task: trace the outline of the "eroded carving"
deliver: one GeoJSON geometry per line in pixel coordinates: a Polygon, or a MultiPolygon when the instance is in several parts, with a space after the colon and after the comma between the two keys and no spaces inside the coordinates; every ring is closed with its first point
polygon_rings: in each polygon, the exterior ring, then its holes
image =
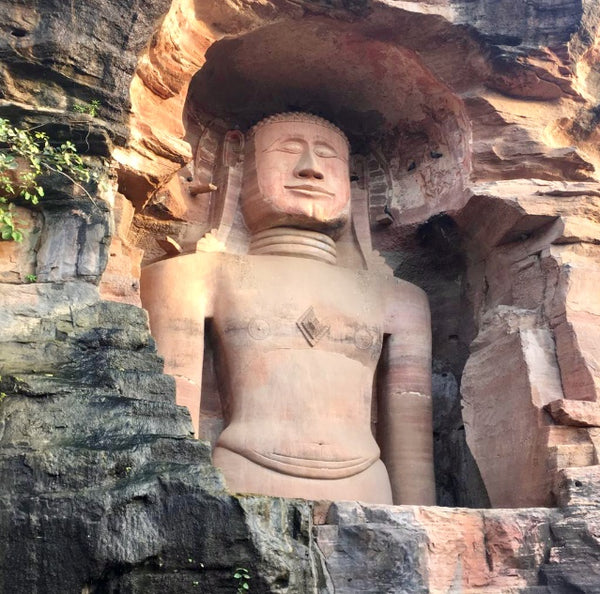
{"type": "Polygon", "coordinates": [[[315,346],[319,341],[329,330],[329,326],[320,321],[317,317],[312,306],[311,306],[300,318],[297,322],[298,327],[310,345],[315,346]]]}
{"type": "MultiPolygon", "coordinates": [[[[435,502],[432,461],[430,321],[427,299],[421,289],[392,277],[370,250],[364,195],[359,182],[355,186],[358,227],[352,229],[350,215],[349,145],[343,133],[329,122],[308,114],[275,115],[262,121],[246,135],[240,206],[250,235],[248,255],[200,252],[155,263],[144,270],[143,298],[166,370],[177,377],[179,402],[188,406],[197,429],[199,425],[205,319],[210,319],[225,423],[212,456],[232,491],[317,499],[356,499],[369,502],[431,504],[435,502]],[[377,407],[377,436],[371,430],[374,377],[383,352],[377,407]]],[[[221,240],[240,236],[231,202],[223,203],[225,233],[213,232],[221,240]]]]}

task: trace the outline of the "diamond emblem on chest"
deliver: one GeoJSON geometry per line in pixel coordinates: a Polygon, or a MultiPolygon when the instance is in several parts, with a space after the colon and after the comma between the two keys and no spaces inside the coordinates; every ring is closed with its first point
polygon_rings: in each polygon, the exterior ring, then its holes
{"type": "Polygon", "coordinates": [[[310,306],[297,321],[296,324],[311,347],[315,346],[328,331],[330,327],[318,319],[315,313],[313,306],[310,306]]]}

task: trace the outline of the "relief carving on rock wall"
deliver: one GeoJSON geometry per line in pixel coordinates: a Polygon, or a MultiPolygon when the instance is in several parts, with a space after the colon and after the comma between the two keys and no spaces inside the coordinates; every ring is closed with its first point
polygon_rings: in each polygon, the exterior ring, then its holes
{"type": "MultiPolygon", "coordinates": [[[[416,187],[426,186],[427,192],[412,192],[416,199],[412,205],[407,199],[404,209],[422,214],[437,207],[427,201],[428,193],[439,198],[459,191],[462,184],[462,168],[450,166],[457,158],[468,165],[465,135],[456,134],[448,138],[445,129],[449,113],[454,119],[461,118],[460,102],[450,94],[407,52],[398,50],[391,56],[383,55],[388,67],[400,71],[383,79],[377,76],[377,65],[368,60],[357,61],[352,67],[360,66],[378,86],[365,98],[364,78],[352,77],[343,62],[325,67],[325,72],[317,73],[321,55],[332,52],[340,38],[327,31],[325,22],[317,21],[301,32],[286,31],[296,36],[306,45],[320,39],[318,51],[306,52],[308,62],[290,68],[294,55],[281,55],[275,59],[261,57],[260,48],[267,44],[281,47],[282,52],[289,52],[282,43],[284,33],[281,25],[249,34],[242,43],[225,40],[211,49],[209,61],[192,80],[186,103],[187,136],[195,145],[193,162],[177,174],[169,186],[150,200],[144,212],[149,214],[185,212],[185,217],[192,225],[183,225],[175,236],[150,237],[154,245],[147,250],[146,260],[152,262],[151,253],[161,246],[174,255],[220,249],[235,254],[255,253],[255,241],[249,234],[262,212],[260,205],[243,207],[253,191],[247,179],[253,163],[248,155],[241,159],[250,140],[233,132],[224,131],[233,124],[245,129],[264,114],[286,106],[298,106],[325,114],[343,125],[358,148],[353,158],[352,170],[347,172],[346,177],[354,180],[353,229],[346,228],[336,242],[343,267],[387,270],[371,246],[371,226],[385,225],[384,216],[393,221],[394,172],[389,160],[415,163],[401,170],[413,178],[416,187]],[[425,103],[432,91],[428,85],[437,90],[440,116],[425,103]],[[192,220],[202,212],[186,206],[193,200],[207,204],[204,213],[208,220],[192,220]],[[215,189],[204,195],[192,195],[191,188],[200,187],[209,190],[212,184],[215,189]],[[336,73],[336,79],[345,80],[345,86],[341,92],[335,79],[328,84],[322,82],[336,73]],[[245,222],[236,207],[240,193],[245,222]],[[214,79],[231,70],[236,70],[222,81],[214,79]],[[413,72],[410,85],[406,80],[409,64],[413,72]],[[244,61],[252,63],[251,72],[244,70],[244,61]],[[445,168],[453,173],[433,173],[437,169],[445,168]],[[415,118],[421,118],[421,127],[415,122],[415,118]]],[[[253,487],[243,476],[257,476],[256,470],[238,468],[230,472],[221,452],[227,451],[220,445],[236,424],[235,402],[228,402],[237,390],[230,382],[207,371],[208,379],[201,380],[197,372],[202,359],[196,355],[203,347],[190,337],[180,336],[178,341],[167,336],[174,326],[186,327],[183,322],[168,321],[160,312],[179,308],[169,306],[167,294],[161,289],[167,265],[149,265],[143,279],[144,304],[150,311],[151,326],[157,338],[159,350],[166,358],[166,369],[177,377],[180,402],[188,405],[200,436],[216,441],[215,463],[224,469],[230,485],[238,490],[301,495],[314,498],[357,498],[368,501],[386,501],[381,479],[371,481],[373,493],[329,481],[329,486],[318,491],[285,486],[284,475],[269,481],[265,476],[253,487]],[[190,352],[196,353],[195,371],[184,372],[181,361],[191,359],[190,352]],[[202,380],[203,404],[201,409],[198,393],[202,380]]],[[[429,399],[430,387],[417,385],[414,378],[403,388],[388,386],[389,394],[403,392],[404,404],[389,407],[385,398],[368,405],[362,416],[366,426],[372,425],[384,450],[383,457],[395,476],[392,481],[395,502],[434,502],[430,479],[431,421],[425,418],[431,414],[417,411],[423,407],[406,404],[419,392],[429,399]],[[407,455],[401,452],[407,446],[407,455]]],[[[319,342],[317,336],[334,335],[340,329],[318,320],[319,301],[309,301],[301,309],[308,315],[295,323],[313,345],[319,342]],[[314,328],[314,333],[306,331],[309,326],[314,328]]],[[[391,352],[399,349],[393,339],[387,340],[384,355],[394,361],[417,360],[421,349],[419,333],[404,329],[403,349],[408,349],[403,356],[391,352]]],[[[371,395],[373,377],[362,387],[345,372],[347,383],[346,388],[319,388],[329,394],[350,394],[356,390],[371,395]]],[[[349,415],[353,405],[349,404],[345,412],[335,409],[325,414],[331,435],[336,435],[334,419],[349,415]]],[[[291,394],[297,391],[304,375],[324,375],[314,369],[307,368],[291,381],[286,391],[291,394]]],[[[414,317],[409,313],[412,301],[408,293],[399,300],[404,303],[395,315],[398,320],[414,317]]],[[[246,269],[236,282],[240,291],[256,292],[252,281],[244,280],[251,273],[246,269]]],[[[273,332],[267,311],[258,325],[248,327],[251,336],[268,327],[268,334],[273,332]]],[[[352,44],[360,43],[365,53],[381,52],[381,43],[353,39],[352,44]]],[[[223,347],[215,346],[208,359],[216,362],[216,370],[223,369],[223,347]]],[[[319,424],[318,418],[307,413],[305,418],[298,412],[297,427],[319,424]]],[[[290,431],[277,450],[289,449],[299,455],[290,431]]],[[[285,416],[264,422],[265,428],[257,430],[262,434],[281,424],[285,416]]],[[[362,309],[373,307],[383,312],[387,306],[379,305],[365,294],[362,309]]],[[[359,443],[357,430],[339,428],[338,434],[354,435],[354,443],[359,443]]],[[[280,228],[287,219],[279,217],[268,224],[266,228],[280,228]]],[[[266,283],[277,292],[284,291],[276,277],[266,283]]],[[[286,226],[304,227],[298,213],[286,226]]],[[[273,375],[262,389],[278,385],[279,380],[273,375]]],[[[297,266],[299,274],[306,266],[288,259],[287,266],[297,266]]],[[[378,281],[363,281],[384,287],[387,281],[383,277],[378,281]]],[[[392,373],[399,377],[407,374],[398,368],[392,373]]],[[[304,408],[308,411],[315,405],[311,399],[304,408]]],[[[281,373],[287,377],[286,365],[280,364],[281,373]]],[[[213,330],[222,325],[220,321],[212,321],[213,330]]],[[[290,255],[301,255],[291,245],[290,255]]],[[[165,254],[159,252],[155,260],[164,260],[165,254]]],[[[320,463],[324,465],[329,454],[324,453],[320,463]]],[[[334,366],[328,374],[342,373],[334,366]]],[[[375,340],[381,349],[382,335],[375,340]]],[[[275,402],[284,396],[273,393],[275,402]]],[[[339,450],[341,441],[330,445],[339,450]]],[[[300,401],[309,396],[305,395],[291,400],[300,401]]],[[[175,290],[173,294],[181,296],[182,290],[175,290]]],[[[460,130],[460,125],[455,123],[454,131],[460,130]]],[[[386,384],[383,375],[378,383],[386,384]]],[[[178,282],[173,277],[168,285],[178,282]]],[[[176,318],[187,315],[180,311],[176,318]]],[[[307,432],[303,439],[310,442],[307,432]]],[[[366,310],[361,314],[366,322],[366,310]]],[[[427,384],[431,374],[427,371],[427,384]]],[[[303,391],[315,391],[315,387],[303,391]]]]}
{"type": "MultiPolygon", "coordinates": [[[[144,250],[144,264],[197,249],[221,249],[222,239],[210,231],[229,216],[232,234],[243,228],[239,214],[222,212],[226,193],[240,181],[241,169],[222,157],[226,131],[236,126],[243,132],[267,114],[298,109],[323,115],[343,128],[350,139],[368,204],[367,226],[375,246],[398,276],[426,290],[432,309],[433,341],[434,428],[439,502],[447,504],[486,506],[488,494],[493,506],[552,505],[562,469],[597,463],[593,424],[597,379],[594,298],[584,286],[596,273],[596,127],[591,112],[595,92],[583,43],[573,45],[573,56],[550,50],[534,51],[517,66],[501,56],[490,55],[479,39],[425,14],[386,10],[383,6],[352,21],[305,13],[300,5],[279,12],[277,24],[269,23],[274,14],[241,13],[221,31],[209,6],[193,9],[184,2],[174,4],[146,57],[142,58],[132,89],[133,128],[142,140],[119,152],[121,191],[137,205],[128,241],[144,250]],[[174,78],[168,55],[159,51],[174,35],[186,39],[174,78]]],[[[218,404],[212,401],[205,414],[208,435],[218,434],[218,404]]],[[[209,374],[203,381],[214,386],[216,379],[209,374]]]]}
{"type": "Polygon", "coordinates": [[[350,212],[361,204],[350,205],[349,143],[342,131],[326,120],[306,113],[290,112],[261,119],[246,135],[241,187],[220,210],[225,223],[214,232],[224,245],[223,253],[203,252],[202,240],[196,252],[147,265],[142,276],[142,301],[150,315],[150,325],[168,372],[178,379],[178,402],[189,407],[198,434],[205,439],[201,399],[221,397],[224,424],[213,450],[213,463],[221,469],[232,492],[337,500],[357,500],[374,503],[435,503],[432,448],[429,308],[424,294],[414,286],[391,278],[391,273],[353,239],[357,231],[350,226],[350,212]],[[218,379],[218,394],[201,393],[206,320],[209,324],[218,379]],[[244,219],[244,228],[233,229],[227,215],[235,222],[238,199],[244,219]],[[379,399],[372,389],[380,358],[379,399]],[[378,414],[376,436],[370,431],[373,406],[378,414]]]}
{"type": "MultiPolygon", "coordinates": [[[[0,112],[22,126],[46,128],[56,140],[69,139],[108,177],[93,199],[53,183],[38,211],[18,210],[29,233],[24,243],[0,242],[1,343],[0,356],[0,523],[1,591],[19,592],[170,591],[231,591],[239,563],[250,570],[252,590],[299,592],[409,591],[414,592],[597,591],[598,583],[598,307],[598,133],[600,13],[592,0],[398,2],[393,0],[150,0],[140,6],[115,0],[74,4],[50,0],[0,1],[2,44],[0,112]],[[210,445],[190,438],[190,415],[173,402],[175,378],[165,375],[139,303],[140,266],[185,260],[197,247],[210,256],[249,240],[237,210],[227,210],[229,190],[241,182],[240,157],[248,128],[269,113],[292,109],[321,113],[347,130],[353,148],[354,254],[380,252],[395,275],[426,290],[432,313],[434,440],[438,503],[448,506],[554,505],[558,508],[480,510],[293,501],[277,498],[227,495],[220,472],[210,465],[210,445]],[[228,76],[242,100],[232,113],[209,111],[235,102],[223,94],[228,76]],[[72,112],[73,104],[101,100],[99,117],[72,112]],[[353,104],[357,109],[336,112],[335,106],[353,104]]],[[[297,310],[289,329],[298,330],[308,352],[323,346],[335,324],[314,304],[297,310]]],[[[240,335],[256,346],[273,336],[272,320],[254,314],[240,335]]],[[[205,399],[201,417],[206,435],[221,434],[222,401],[205,399]]],[[[369,327],[358,326],[345,345],[367,357],[377,342],[369,327]]],[[[236,282],[247,292],[254,281],[242,256],[233,255],[236,282]]],[[[218,394],[215,374],[203,376],[203,394],[218,394]]],[[[367,271],[359,268],[358,292],[372,290],[367,271]]],[[[214,351],[207,348],[204,367],[213,368],[214,351]]],[[[382,420],[375,409],[370,415],[375,433],[382,420]]]]}

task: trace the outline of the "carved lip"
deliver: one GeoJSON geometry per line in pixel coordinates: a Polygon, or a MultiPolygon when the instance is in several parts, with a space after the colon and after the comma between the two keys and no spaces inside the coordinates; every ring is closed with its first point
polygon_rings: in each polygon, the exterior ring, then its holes
{"type": "Polygon", "coordinates": [[[329,197],[333,197],[335,193],[332,193],[321,188],[321,187],[308,184],[302,184],[298,185],[287,185],[283,188],[290,190],[300,191],[304,193],[312,193],[321,194],[329,197]]]}

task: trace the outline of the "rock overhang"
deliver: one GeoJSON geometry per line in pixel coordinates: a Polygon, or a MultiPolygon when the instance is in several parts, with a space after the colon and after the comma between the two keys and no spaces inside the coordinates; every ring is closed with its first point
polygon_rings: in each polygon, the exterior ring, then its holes
{"type": "Polygon", "coordinates": [[[362,21],[349,23],[324,17],[311,17],[300,21],[289,19],[270,24],[240,36],[227,38],[214,43],[206,53],[206,63],[191,80],[187,103],[187,111],[207,118],[216,117],[245,129],[266,115],[282,111],[299,110],[318,113],[340,125],[358,148],[367,140],[391,133],[398,127],[418,126],[439,109],[443,109],[446,117],[462,119],[462,101],[426,67],[415,49],[403,45],[396,40],[386,40],[374,35],[362,21]]]}
{"type": "MultiPolygon", "coordinates": [[[[447,156],[452,152],[453,165],[465,182],[470,170],[471,126],[461,97],[471,94],[488,72],[483,49],[471,31],[437,14],[426,14],[377,2],[368,13],[341,17],[338,10],[317,15],[282,6],[227,28],[224,35],[217,17],[207,8],[191,10],[184,1],[176,2],[146,52],[140,56],[138,73],[131,87],[133,111],[130,146],[116,153],[124,186],[150,194],[190,158],[203,125],[218,119],[227,126],[245,129],[266,115],[280,111],[303,110],[321,115],[337,123],[349,136],[355,153],[366,153],[371,143],[385,139],[391,144],[402,135],[427,137],[433,147],[446,144],[450,133],[453,141],[444,147],[447,156]],[[173,43],[178,36],[186,39],[185,46],[173,43]],[[133,182],[131,177],[146,180],[143,184],[133,182]],[[168,71],[177,68],[177,77],[168,71]]],[[[144,203],[135,197],[134,204],[144,203]]]]}

